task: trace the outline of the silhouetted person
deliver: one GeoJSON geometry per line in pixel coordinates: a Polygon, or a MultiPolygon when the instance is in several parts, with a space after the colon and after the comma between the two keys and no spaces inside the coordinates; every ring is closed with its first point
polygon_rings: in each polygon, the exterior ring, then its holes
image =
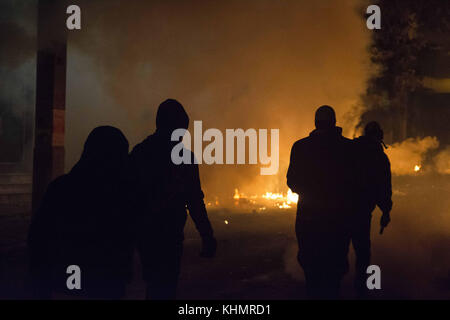
{"type": "Polygon", "coordinates": [[[364,135],[355,139],[356,145],[358,149],[358,158],[362,168],[363,185],[361,189],[357,212],[354,219],[352,231],[352,242],[355,252],[356,258],[355,275],[355,286],[358,296],[362,298],[366,296],[367,292],[366,282],[367,278],[366,270],[370,263],[371,251],[370,234],[372,213],[377,204],[383,213],[381,219],[380,224],[382,229],[387,226],[390,221],[390,212],[392,208],[392,195],[390,161],[383,150],[383,131],[377,122],[369,122],[364,129],[364,135]]]}
{"type": "MultiPolygon", "coordinates": [[[[172,132],[179,128],[187,129],[189,124],[189,118],[182,105],[175,100],[170,99],[163,102],[158,109],[156,119],[156,131],[133,149],[131,156],[132,165],[135,169],[139,191],[141,217],[138,246],[143,268],[143,277],[147,284],[147,299],[174,299],[180,271],[180,265],[183,248],[184,230],[188,210],[202,239],[203,244],[202,257],[214,257],[216,248],[216,242],[203,200],[204,196],[201,188],[198,165],[193,163],[187,164],[175,165],[171,159],[172,148],[180,141],[171,141],[172,132]]],[[[193,161],[194,156],[190,150],[184,150],[190,154],[193,161]]]]}
{"type": "Polygon", "coordinates": [[[336,126],[335,112],[330,106],[322,106],[316,111],[315,118],[316,129],[307,137],[296,142],[293,146],[291,152],[290,164],[287,175],[287,183],[290,189],[300,196],[297,210],[296,231],[299,247],[298,260],[304,271],[308,297],[315,299],[332,299],[338,297],[341,279],[348,270],[348,262],[347,257],[350,239],[350,219],[354,212],[353,195],[356,185],[355,150],[353,141],[342,136],[342,129],[336,126]]]}
{"type": "Polygon", "coordinates": [[[131,275],[132,237],[133,220],[130,216],[130,200],[127,183],[128,177],[127,167],[129,146],[127,140],[120,130],[113,127],[104,126],[95,128],[88,136],[81,158],[69,173],[55,179],[49,186],[39,208],[33,217],[28,237],[31,273],[35,298],[51,298],[52,293],[77,295],[83,298],[104,299],[118,299],[124,296],[126,283],[131,275]],[[66,269],[72,265],[77,265],[81,270],[81,290],[68,290],[66,282],[69,276],[66,269]]]}

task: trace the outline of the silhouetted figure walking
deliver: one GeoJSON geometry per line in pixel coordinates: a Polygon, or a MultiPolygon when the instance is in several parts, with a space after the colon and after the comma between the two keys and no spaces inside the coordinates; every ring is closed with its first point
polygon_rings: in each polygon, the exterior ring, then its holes
{"type": "Polygon", "coordinates": [[[377,122],[369,122],[364,129],[364,135],[355,139],[358,152],[359,161],[362,167],[362,173],[363,182],[358,203],[358,210],[353,221],[352,232],[352,243],[355,251],[356,259],[355,271],[356,273],[354,282],[357,293],[360,298],[364,298],[367,293],[366,281],[367,277],[366,270],[370,264],[371,250],[370,234],[371,226],[372,213],[377,204],[383,213],[380,221],[381,231],[390,223],[390,212],[392,208],[392,195],[390,161],[383,150],[383,131],[377,122]]]}
{"type": "Polygon", "coordinates": [[[50,298],[52,293],[75,294],[84,298],[103,299],[118,299],[124,296],[126,283],[131,276],[132,236],[133,221],[130,208],[131,201],[127,181],[129,175],[127,171],[128,153],[128,141],[119,129],[107,126],[95,128],[88,136],[81,158],[69,173],[56,179],[49,185],[41,205],[33,217],[28,236],[32,279],[35,298],[50,298]],[[69,290],[66,283],[69,276],[66,272],[70,265],[80,266],[81,274],[81,290],[69,290]]]}
{"type": "Polygon", "coordinates": [[[348,262],[347,257],[350,239],[350,220],[354,212],[353,195],[356,186],[355,149],[353,141],[342,136],[342,129],[336,126],[335,110],[328,106],[322,106],[316,111],[315,118],[316,129],[307,137],[296,142],[293,146],[291,152],[290,164],[287,175],[287,183],[291,190],[299,194],[300,198],[297,210],[296,231],[299,247],[298,260],[304,271],[308,297],[315,299],[332,299],[338,297],[341,279],[348,270],[348,262]]]}
{"type": "MultiPolygon", "coordinates": [[[[181,141],[171,141],[172,132],[179,128],[187,129],[189,124],[189,118],[182,105],[175,100],[170,99],[165,101],[159,106],[156,119],[156,132],[135,147],[131,154],[132,165],[136,172],[136,181],[139,190],[140,206],[141,215],[138,246],[143,268],[143,277],[147,284],[147,299],[174,299],[180,271],[180,265],[183,248],[184,230],[188,210],[203,241],[203,248],[201,255],[205,257],[214,257],[216,248],[216,242],[203,200],[204,196],[201,188],[198,165],[193,162],[187,164],[175,165],[170,158],[173,147],[181,141]]],[[[193,153],[185,148],[184,152],[188,152],[193,160],[193,153]]]]}

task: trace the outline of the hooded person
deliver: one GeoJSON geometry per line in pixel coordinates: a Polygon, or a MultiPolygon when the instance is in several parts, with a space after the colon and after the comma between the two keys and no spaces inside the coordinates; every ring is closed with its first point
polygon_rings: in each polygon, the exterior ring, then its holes
{"type": "Polygon", "coordinates": [[[304,271],[308,298],[316,299],[334,299],[338,297],[341,279],[348,270],[348,261],[347,257],[350,238],[349,231],[350,219],[354,211],[353,194],[357,184],[355,166],[355,150],[353,141],[342,136],[342,129],[336,126],[336,118],[334,110],[329,106],[322,106],[316,110],[315,119],[316,130],[311,132],[309,136],[294,143],[291,152],[290,163],[287,175],[287,184],[292,191],[299,194],[300,198],[297,209],[296,231],[299,248],[298,260],[304,271]]]}
{"type": "Polygon", "coordinates": [[[383,131],[377,122],[373,121],[365,125],[364,135],[355,139],[356,146],[358,150],[358,156],[359,162],[362,167],[361,175],[364,181],[363,181],[358,202],[358,210],[353,220],[352,235],[352,244],[354,248],[356,257],[355,268],[355,278],[354,285],[359,298],[364,298],[367,294],[366,280],[367,276],[366,272],[367,268],[370,264],[371,252],[371,247],[370,236],[372,213],[377,205],[382,212],[380,223],[381,231],[390,223],[390,213],[393,204],[392,199],[391,172],[389,160],[383,149],[383,131]]]}
{"type": "Polygon", "coordinates": [[[108,126],[94,128],[87,138],[81,158],[68,174],[59,177],[50,183],[39,208],[33,216],[28,235],[28,242],[30,254],[30,264],[35,298],[50,298],[52,294],[75,294],[84,298],[103,299],[118,299],[124,296],[126,283],[131,276],[132,236],[133,219],[130,215],[130,198],[127,175],[128,141],[119,129],[108,126]],[[81,278],[73,281],[75,289],[69,288],[68,271],[70,266],[76,266],[79,270],[81,278]]]}
{"type": "Polygon", "coordinates": [[[172,139],[172,133],[177,129],[187,129],[189,125],[189,117],[181,104],[177,100],[169,99],[160,104],[156,118],[156,131],[135,147],[130,155],[139,197],[140,230],[138,232],[138,249],[141,259],[143,270],[143,277],[147,284],[147,299],[175,299],[180,270],[181,258],[183,250],[184,230],[188,211],[201,237],[203,245],[201,256],[206,257],[214,257],[216,248],[216,242],[203,200],[204,196],[201,187],[198,166],[191,151],[183,148],[182,152],[187,153],[192,161],[189,163],[174,164],[171,157],[173,148],[182,141],[172,139]]]}

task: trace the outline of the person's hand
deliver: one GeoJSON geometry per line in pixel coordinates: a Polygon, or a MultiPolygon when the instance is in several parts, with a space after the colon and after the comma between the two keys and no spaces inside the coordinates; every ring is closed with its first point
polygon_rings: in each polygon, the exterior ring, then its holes
{"type": "Polygon", "coordinates": [[[207,238],[203,238],[202,241],[202,249],[200,255],[201,257],[206,258],[212,258],[215,256],[217,247],[217,242],[215,238],[213,237],[209,237],[207,238]]]}
{"type": "Polygon", "coordinates": [[[388,212],[384,212],[381,217],[380,222],[381,229],[380,232],[381,235],[383,232],[384,228],[388,226],[391,220],[390,217],[390,213],[388,212]]]}

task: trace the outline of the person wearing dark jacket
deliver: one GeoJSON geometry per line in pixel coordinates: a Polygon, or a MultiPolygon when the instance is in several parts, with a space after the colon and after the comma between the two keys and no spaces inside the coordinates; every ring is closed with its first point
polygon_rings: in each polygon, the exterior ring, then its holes
{"type": "Polygon", "coordinates": [[[367,293],[366,281],[367,277],[366,270],[370,264],[371,250],[370,234],[371,226],[372,213],[377,205],[383,213],[380,221],[381,231],[390,223],[390,213],[393,204],[391,199],[392,195],[390,162],[383,150],[383,132],[380,126],[377,122],[369,122],[364,129],[364,135],[355,139],[358,152],[359,163],[362,168],[362,186],[358,203],[358,210],[354,219],[352,231],[352,244],[355,251],[356,258],[355,273],[356,273],[354,282],[356,291],[359,297],[364,298],[367,293]]]}
{"type": "Polygon", "coordinates": [[[81,158],[68,174],[59,177],[49,184],[40,206],[33,216],[28,235],[28,242],[30,257],[30,267],[34,297],[42,299],[51,298],[55,294],[64,296],[68,294],[90,299],[119,299],[124,296],[126,283],[131,278],[133,219],[130,215],[130,203],[132,203],[127,182],[128,141],[119,129],[107,126],[95,128],[88,136],[81,158]],[[81,272],[81,288],[71,289],[67,287],[68,267],[73,265],[78,266],[81,272]]]}
{"type": "Polygon", "coordinates": [[[334,299],[338,297],[341,280],[348,270],[348,262],[347,257],[350,240],[350,221],[354,211],[353,195],[356,187],[355,150],[353,141],[342,136],[342,129],[336,126],[335,112],[330,106],[322,106],[316,111],[315,118],[316,129],[307,137],[296,142],[292,147],[289,168],[287,174],[287,184],[292,191],[299,194],[299,201],[297,209],[296,231],[299,248],[298,259],[304,271],[308,298],[315,299],[334,299]]]}
{"type": "Polygon", "coordinates": [[[146,299],[164,300],[175,299],[183,248],[184,228],[187,217],[187,210],[201,236],[203,247],[201,254],[204,257],[214,257],[216,249],[216,242],[203,200],[204,196],[201,187],[198,165],[195,163],[193,153],[189,150],[183,149],[191,155],[191,164],[174,164],[171,159],[172,148],[181,141],[171,141],[172,132],[177,129],[187,129],[189,124],[189,118],[183,107],[178,101],[170,99],[162,102],[158,109],[156,119],[156,131],[133,149],[131,156],[131,163],[135,173],[135,179],[138,191],[140,218],[140,228],[138,232],[138,250],[140,254],[143,270],[143,277],[147,284],[146,299]]]}

